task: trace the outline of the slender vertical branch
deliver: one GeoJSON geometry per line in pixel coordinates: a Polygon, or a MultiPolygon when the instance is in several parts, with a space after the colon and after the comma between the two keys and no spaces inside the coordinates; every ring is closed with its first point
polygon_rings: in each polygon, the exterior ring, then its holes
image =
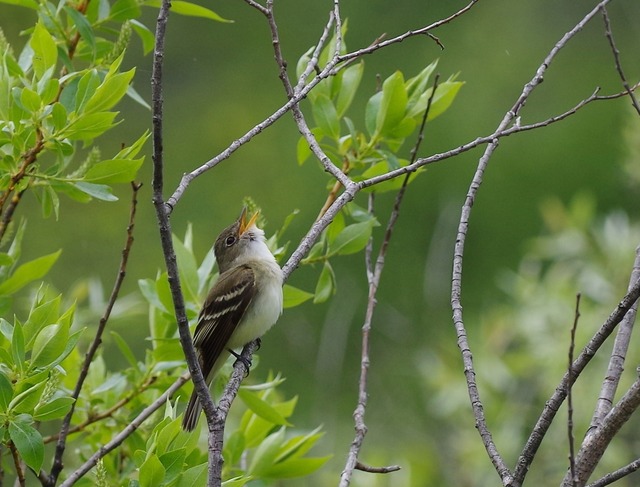
{"type": "Polygon", "coordinates": [[[609,43],[614,58],[616,69],[624,87],[631,101],[632,105],[638,114],[640,115],[640,106],[632,88],[629,84],[623,70],[620,58],[620,53],[616,45],[611,28],[610,20],[606,6],[602,6],[601,10],[605,27],[605,35],[609,43]]]}
{"type": "Polygon", "coordinates": [[[142,185],[132,182],[132,198],[130,208],[129,220],[126,233],[126,239],[116,279],[104,313],[100,320],[93,340],[85,356],[72,396],[74,400],[70,410],[63,420],[58,437],[52,468],[49,476],[48,485],[54,486],[63,467],[62,459],[66,446],[66,442],[70,429],[70,424],[75,411],[76,402],[79,397],[93,360],[102,341],[102,337],[113,308],[117,299],[126,274],[126,269],[130,252],[134,241],[133,234],[137,205],[137,194],[142,185]]]}
{"type": "MultiPolygon", "coordinates": [[[[353,472],[356,469],[372,473],[387,473],[398,470],[400,466],[371,467],[359,462],[359,456],[367,431],[367,427],[364,420],[368,399],[368,376],[370,361],[369,350],[370,334],[375,307],[377,302],[376,296],[385,262],[385,258],[395,225],[399,217],[400,209],[411,174],[407,174],[396,196],[391,214],[386,227],[384,237],[374,265],[372,261],[373,247],[373,237],[370,238],[365,249],[365,257],[366,271],[369,290],[365,318],[362,330],[360,375],[358,385],[358,401],[353,414],[356,432],[347,456],[346,463],[340,478],[340,487],[347,487],[350,483],[353,472]]],[[[417,139],[411,151],[410,162],[414,162],[423,139],[426,123],[434,97],[438,88],[439,74],[436,74],[432,90],[423,115],[417,139]]],[[[375,192],[369,196],[368,212],[373,216],[375,192]]]]}
{"type": "Polygon", "coordinates": [[[569,448],[569,461],[572,483],[577,487],[577,480],[575,472],[575,448],[573,425],[573,408],[572,385],[574,381],[572,374],[572,366],[574,359],[575,339],[578,322],[580,315],[579,307],[581,295],[577,293],[575,312],[573,324],[570,333],[570,343],[568,355],[568,367],[567,372],[568,376],[567,387],[567,401],[568,411],[567,428],[569,448]]]}

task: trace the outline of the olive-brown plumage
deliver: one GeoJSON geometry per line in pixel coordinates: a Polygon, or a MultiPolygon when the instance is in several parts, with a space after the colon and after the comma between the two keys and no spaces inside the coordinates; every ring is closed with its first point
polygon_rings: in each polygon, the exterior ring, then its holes
{"type": "MultiPolygon", "coordinates": [[[[198,318],[193,340],[204,378],[210,383],[218,370],[228,358],[226,351],[241,347],[261,336],[275,323],[282,311],[282,272],[266,244],[263,231],[255,225],[257,213],[247,222],[245,209],[235,223],[225,229],[216,240],[214,248],[220,275],[206,298],[198,318]]],[[[188,431],[194,430],[202,410],[199,399],[194,390],[184,414],[182,427],[188,431]]]]}

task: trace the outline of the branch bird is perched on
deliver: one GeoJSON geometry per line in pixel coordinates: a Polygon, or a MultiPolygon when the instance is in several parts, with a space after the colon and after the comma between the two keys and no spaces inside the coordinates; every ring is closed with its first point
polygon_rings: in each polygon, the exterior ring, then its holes
{"type": "MultiPolygon", "coordinates": [[[[228,357],[226,353],[262,336],[277,320],[282,311],[283,299],[282,288],[283,278],[282,272],[266,243],[263,231],[256,226],[257,212],[247,221],[245,207],[238,220],[222,232],[215,241],[214,250],[220,274],[218,279],[208,294],[198,318],[193,340],[203,375],[209,384],[228,357]]],[[[194,389],[183,417],[183,429],[192,432],[198,421],[202,409],[199,399],[194,389]]]]}

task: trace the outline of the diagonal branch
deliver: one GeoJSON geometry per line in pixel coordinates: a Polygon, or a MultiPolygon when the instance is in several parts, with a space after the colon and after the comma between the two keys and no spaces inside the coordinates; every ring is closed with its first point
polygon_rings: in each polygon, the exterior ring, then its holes
{"type": "MultiPolygon", "coordinates": [[[[520,485],[542,441],[565,398],[570,379],[569,373],[565,373],[552,396],[547,401],[533,429],[517,462],[515,474],[518,481],[516,485],[520,485]]],[[[571,380],[575,381],[611,334],[640,296],[640,279],[638,279],[603,324],[586,345],[572,365],[571,380]]]]}
{"type": "MultiPolygon", "coordinates": [[[[595,469],[609,444],[621,428],[630,418],[640,405],[640,379],[637,379],[616,405],[604,419],[598,429],[586,439],[576,459],[576,475],[577,485],[583,485],[588,479],[595,469]]],[[[562,485],[566,487],[570,487],[572,484],[570,477],[565,479],[562,485]]]]}
{"type": "Polygon", "coordinates": [[[162,394],[152,403],[137,415],[125,429],[116,435],[107,443],[97,451],[83,464],[76,470],[69,475],[65,481],[60,484],[60,487],[70,487],[91,470],[101,459],[120,445],[144,423],[153,413],[166,404],[167,400],[185,384],[189,379],[189,374],[186,373],[181,376],[162,394]]]}
{"type": "MultiPolygon", "coordinates": [[[[598,428],[605,416],[610,412],[618,385],[624,368],[624,364],[629,346],[638,306],[637,301],[629,310],[620,324],[616,336],[610,358],[608,369],[602,384],[595,411],[593,415],[587,437],[598,428]]],[[[636,250],[636,256],[629,284],[629,290],[640,277],[640,245],[636,250]]]]}
{"type": "Polygon", "coordinates": [[[63,420],[58,437],[52,468],[49,476],[47,485],[54,486],[63,467],[62,459],[66,446],[66,442],[70,429],[71,420],[75,411],[75,406],[89,371],[92,362],[98,349],[102,342],[102,336],[105,329],[126,274],[126,270],[128,259],[133,242],[133,233],[137,204],[137,194],[142,185],[131,182],[132,196],[126,240],[118,272],[107,306],[101,319],[92,342],[87,352],[72,396],[75,400],[66,416],[63,420]]]}

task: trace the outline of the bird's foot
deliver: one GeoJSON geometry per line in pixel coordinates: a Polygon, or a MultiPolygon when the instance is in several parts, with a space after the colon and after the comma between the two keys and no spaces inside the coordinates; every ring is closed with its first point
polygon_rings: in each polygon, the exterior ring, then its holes
{"type": "MultiPolygon", "coordinates": [[[[231,349],[227,349],[236,359],[236,363],[239,361],[244,365],[245,369],[245,376],[246,378],[249,374],[252,363],[251,360],[245,357],[231,349]]],[[[234,366],[235,368],[235,363],[234,366]]]]}

